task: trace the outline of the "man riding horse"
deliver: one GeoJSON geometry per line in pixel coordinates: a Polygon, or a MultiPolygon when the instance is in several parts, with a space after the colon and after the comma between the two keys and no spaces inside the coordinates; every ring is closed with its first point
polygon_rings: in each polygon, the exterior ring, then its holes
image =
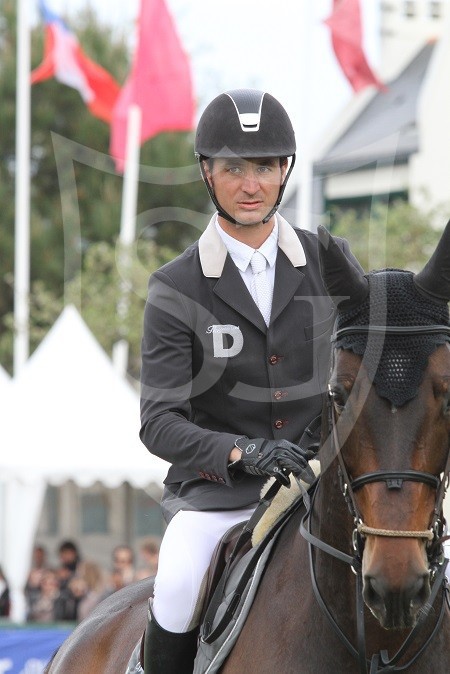
{"type": "MultiPolygon", "coordinates": [[[[264,157],[250,144],[249,157],[238,157],[236,144],[227,153],[205,161],[203,171],[220,210],[198,243],[151,278],[144,342],[142,437],[154,450],[174,463],[167,477],[163,505],[169,521],[146,638],[146,672],[192,672],[203,578],[212,547],[227,524],[250,513],[265,474],[284,479],[286,470],[305,475],[310,454],[302,438],[310,436],[306,421],[324,408],[319,456],[322,470],[313,490],[284,518],[252,602],[243,596],[247,612],[240,632],[237,620],[227,624],[227,653],[219,646],[220,662],[213,662],[205,650],[223,621],[205,620],[196,671],[205,672],[203,653],[208,659],[207,671],[229,674],[282,672],[308,674],[344,672],[430,674],[447,671],[450,654],[450,593],[445,576],[443,503],[450,471],[450,326],[447,303],[450,299],[450,222],[429,262],[419,274],[389,269],[363,274],[343,243],[321,229],[319,236],[291,228],[272,211],[287,180],[283,155],[273,164],[269,149],[273,140],[264,124],[266,99],[280,111],[266,94],[230,92],[218,101],[239,124],[235,130],[241,153],[247,150],[244,133],[262,133],[264,157]],[[247,247],[266,251],[273,233],[276,243],[275,279],[271,314],[266,323],[256,304],[258,284],[247,286],[242,260],[247,247]],[[331,325],[338,314],[333,339],[331,373],[328,369],[331,325]],[[319,254],[325,288],[318,272],[319,254]]],[[[139,667],[132,651],[143,632],[153,579],[128,586],[100,604],[69,636],[47,666],[48,674],[114,674],[139,667]]],[[[220,115],[207,116],[203,128],[217,134],[226,128],[220,115]]],[[[196,149],[206,148],[200,126],[196,149]]]]}
{"type": "MultiPolygon", "coordinates": [[[[196,650],[203,582],[215,545],[229,527],[249,517],[257,504],[262,483],[270,475],[288,484],[287,471],[312,478],[308,463],[313,453],[300,440],[310,422],[320,415],[326,383],[330,331],[335,310],[324,288],[319,268],[317,236],[292,226],[276,212],[295,161],[296,144],[292,124],[282,105],[268,93],[252,90],[235,90],[219,95],[205,109],[197,129],[195,148],[204,182],[217,210],[198,242],[151,276],[145,314],[142,354],[141,438],[149,451],[171,463],[161,504],[168,525],[161,547],[154,596],[151,601],[145,643],[145,674],[191,673],[196,650]]],[[[355,267],[360,268],[344,240],[337,243],[355,267]]]]}

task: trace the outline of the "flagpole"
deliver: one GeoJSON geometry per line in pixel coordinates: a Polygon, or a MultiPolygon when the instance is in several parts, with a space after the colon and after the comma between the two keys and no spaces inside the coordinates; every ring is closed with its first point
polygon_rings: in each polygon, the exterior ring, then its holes
{"type": "Polygon", "coordinates": [[[314,226],[312,220],[312,184],[313,178],[310,133],[311,133],[310,116],[312,101],[311,73],[313,69],[311,62],[313,55],[312,33],[313,27],[311,8],[312,3],[308,0],[299,3],[300,15],[300,61],[299,94],[297,118],[299,145],[298,150],[299,164],[296,203],[296,225],[311,232],[314,226]]]}
{"type": "Polygon", "coordinates": [[[14,267],[14,322],[15,328],[13,365],[14,375],[18,375],[28,359],[29,351],[29,302],[30,280],[30,121],[30,30],[28,22],[28,13],[29,9],[27,0],[18,0],[17,21],[17,59],[16,124],[15,209],[15,244],[14,267]]]}
{"type": "MultiPolygon", "coordinates": [[[[122,323],[126,320],[129,298],[130,248],[135,239],[137,202],[139,178],[140,142],[142,112],[140,106],[131,103],[128,110],[127,125],[127,135],[121,218],[119,240],[119,271],[122,275],[120,297],[117,308],[118,319],[122,323]]],[[[129,345],[127,339],[123,337],[113,346],[113,364],[120,375],[125,376],[127,371],[129,345]]]]}

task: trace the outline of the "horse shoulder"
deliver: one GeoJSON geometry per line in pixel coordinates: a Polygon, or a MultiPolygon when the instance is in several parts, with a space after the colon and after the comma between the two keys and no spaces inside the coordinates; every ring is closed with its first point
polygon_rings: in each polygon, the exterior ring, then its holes
{"type": "Polygon", "coordinates": [[[275,671],[288,672],[301,670],[289,669],[291,657],[298,667],[298,661],[294,646],[299,643],[298,635],[300,627],[308,620],[303,608],[308,602],[304,602],[309,591],[309,575],[307,563],[307,550],[299,534],[300,512],[296,513],[286,525],[274,547],[246,622],[232,651],[222,669],[221,674],[240,674],[244,671],[258,671],[258,674],[271,674],[275,671]]]}

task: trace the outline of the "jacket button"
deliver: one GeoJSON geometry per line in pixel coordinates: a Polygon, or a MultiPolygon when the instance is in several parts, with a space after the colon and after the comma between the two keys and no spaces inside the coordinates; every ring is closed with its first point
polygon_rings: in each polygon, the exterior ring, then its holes
{"type": "Polygon", "coordinates": [[[271,355],[268,360],[271,365],[274,365],[278,363],[279,359],[280,358],[276,355],[271,355]]]}
{"type": "Polygon", "coordinates": [[[288,395],[289,394],[285,391],[278,390],[274,392],[273,396],[275,400],[280,400],[288,395]]]}
{"type": "Polygon", "coordinates": [[[286,422],[282,420],[279,419],[275,421],[274,424],[273,424],[276,429],[281,429],[284,425],[286,422]]]}

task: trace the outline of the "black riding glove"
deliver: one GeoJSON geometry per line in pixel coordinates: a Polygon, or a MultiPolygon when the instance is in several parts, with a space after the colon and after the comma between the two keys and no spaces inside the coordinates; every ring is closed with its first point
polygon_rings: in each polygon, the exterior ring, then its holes
{"type": "Polygon", "coordinates": [[[315,479],[315,475],[307,462],[316,455],[312,451],[306,450],[286,440],[267,440],[262,438],[250,439],[243,437],[236,440],[235,444],[242,452],[241,458],[235,466],[250,474],[262,476],[275,476],[284,486],[290,486],[288,475],[291,472],[298,476],[307,483],[312,483],[315,479]]]}

